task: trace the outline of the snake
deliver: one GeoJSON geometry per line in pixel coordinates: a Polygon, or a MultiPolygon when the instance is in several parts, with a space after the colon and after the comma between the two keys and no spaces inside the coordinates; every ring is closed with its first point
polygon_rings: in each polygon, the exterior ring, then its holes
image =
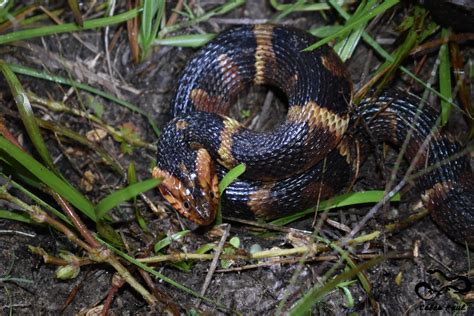
{"type": "Polygon", "coordinates": [[[151,176],[162,180],[158,187],[164,198],[176,211],[195,224],[204,226],[213,224],[220,201],[224,212],[243,218],[273,219],[316,205],[319,200],[326,199],[351,186],[359,175],[361,166],[374,144],[387,142],[403,151],[403,155],[410,163],[413,176],[407,182],[412,182],[436,224],[451,238],[474,248],[474,179],[468,151],[451,135],[438,128],[440,111],[413,95],[394,88],[364,100],[355,106],[353,100],[353,85],[345,66],[330,46],[325,45],[313,50],[306,49],[317,40],[308,32],[290,27],[271,24],[236,26],[221,33],[202,48],[190,59],[179,77],[170,108],[172,118],[163,128],[158,141],[158,157],[151,176]],[[254,85],[265,85],[281,92],[289,105],[285,120],[271,131],[258,132],[249,129],[226,114],[240,95],[254,85]],[[219,182],[228,170],[242,163],[246,166],[244,174],[228,186],[222,195],[218,191],[219,182]]]}

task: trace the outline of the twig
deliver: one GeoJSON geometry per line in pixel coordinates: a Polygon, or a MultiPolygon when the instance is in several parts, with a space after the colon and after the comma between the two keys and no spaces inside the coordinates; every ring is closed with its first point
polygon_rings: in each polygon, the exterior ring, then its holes
{"type": "Polygon", "coordinates": [[[220,254],[221,254],[226,241],[229,234],[230,229],[230,225],[228,224],[224,224],[223,227],[223,233],[221,239],[215,252],[214,257],[212,261],[207,274],[203,285],[202,286],[200,293],[203,297],[211,281],[213,275],[217,267],[218,262],[220,254]]]}

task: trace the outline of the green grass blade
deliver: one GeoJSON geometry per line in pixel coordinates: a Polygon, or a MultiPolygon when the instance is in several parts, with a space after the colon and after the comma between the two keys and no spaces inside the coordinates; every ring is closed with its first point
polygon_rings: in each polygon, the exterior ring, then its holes
{"type": "Polygon", "coordinates": [[[299,11],[301,7],[305,4],[305,0],[297,0],[296,2],[289,4],[285,7],[284,7],[280,13],[279,13],[270,20],[270,22],[275,23],[276,23],[282,19],[286,16],[294,12],[295,12],[299,11]]]}
{"type": "Polygon", "coordinates": [[[40,130],[38,126],[29,100],[21,84],[14,73],[7,64],[0,60],[0,70],[3,74],[9,86],[18,108],[21,119],[27,131],[29,137],[37,151],[43,160],[51,170],[58,174],[48,150],[42,138],[40,130]]]}
{"type": "Polygon", "coordinates": [[[320,38],[326,37],[338,31],[344,27],[340,25],[326,25],[324,26],[319,27],[312,29],[310,29],[309,32],[313,35],[320,38]]]}
{"type": "Polygon", "coordinates": [[[287,314],[291,316],[301,315],[305,315],[311,311],[314,304],[318,303],[324,296],[337,287],[337,285],[344,281],[352,278],[359,273],[368,269],[378,264],[385,259],[383,257],[378,257],[359,265],[355,268],[341,274],[336,277],[322,286],[318,284],[305,294],[301,299],[297,301],[293,308],[287,314]]]}
{"type": "Polygon", "coordinates": [[[229,171],[223,178],[220,182],[219,185],[219,193],[222,194],[229,185],[245,172],[246,168],[245,164],[241,163],[229,171]]]}
{"type": "Polygon", "coordinates": [[[182,238],[191,232],[189,231],[191,230],[185,230],[176,233],[170,236],[164,238],[157,242],[154,247],[154,252],[157,253],[162,249],[168,246],[174,241],[176,241],[182,238]]]}
{"type": "MultiPolygon", "coordinates": [[[[441,46],[439,54],[440,61],[439,72],[439,86],[440,92],[444,97],[446,99],[450,101],[452,100],[451,76],[450,59],[448,46],[447,42],[441,46]]],[[[442,99],[441,102],[441,126],[444,126],[447,122],[449,118],[452,107],[450,103],[442,99]]],[[[443,28],[441,34],[442,38],[447,38],[450,34],[449,30],[443,28]]]]}
{"type": "Polygon", "coordinates": [[[94,207],[88,199],[87,199],[78,191],[68,183],[64,181],[29,155],[12,144],[2,136],[0,136],[0,157],[4,157],[5,160],[9,161],[13,160],[21,165],[51,189],[56,192],[80,210],[86,215],[93,220],[96,221],[96,219],[94,207]]]}
{"type": "Polygon", "coordinates": [[[60,76],[47,74],[43,72],[27,67],[15,64],[4,63],[9,66],[12,71],[16,73],[33,77],[71,86],[80,89],[100,96],[116,103],[127,108],[132,111],[141,115],[147,119],[150,125],[157,136],[161,135],[160,134],[159,130],[154,121],[148,114],[135,105],[127,101],[118,98],[110,94],[98,89],[92,87],[88,85],[77,82],[73,80],[64,78],[60,76]]]}
{"type": "MultiPolygon", "coordinates": [[[[158,4],[159,3],[155,1],[145,0],[143,2],[143,9],[141,17],[142,17],[141,22],[141,30],[140,28],[141,33],[142,41],[146,41],[150,36],[151,32],[152,32],[153,20],[155,13],[158,8],[156,4],[158,4]]],[[[163,1],[158,1],[161,2],[163,1]]]]}
{"type": "Polygon", "coordinates": [[[15,41],[28,39],[55,34],[93,29],[116,24],[126,21],[137,16],[140,10],[136,9],[133,9],[114,16],[85,21],[84,22],[82,27],[74,23],[67,23],[59,25],[46,26],[14,32],[8,33],[0,36],[0,45],[15,41]]]}
{"type": "Polygon", "coordinates": [[[37,223],[30,218],[30,217],[25,214],[16,213],[8,210],[0,210],[0,218],[6,219],[9,220],[13,220],[30,224],[35,224],[37,223]]]}
{"type": "MultiPolygon", "coordinates": [[[[349,59],[357,46],[365,29],[367,22],[361,24],[357,27],[349,34],[339,41],[334,47],[334,49],[341,59],[344,62],[349,59]]],[[[348,24],[355,20],[362,16],[366,15],[376,3],[376,0],[371,0],[367,2],[362,1],[352,16],[347,21],[348,24]]]]}
{"type": "MultiPolygon", "coordinates": [[[[229,171],[228,172],[222,179],[219,184],[219,193],[221,197],[223,193],[227,187],[241,175],[245,172],[246,168],[245,164],[241,163],[229,171]]],[[[219,201],[218,211],[217,212],[215,224],[218,225],[222,223],[221,201],[219,201]]]]}
{"type": "Polygon", "coordinates": [[[165,9],[165,0],[159,0],[158,1],[152,0],[144,0],[143,11],[141,25],[140,33],[140,37],[142,48],[142,56],[145,57],[147,56],[150,48],[153,41],[156,37],[162,20],[165,9]]]}
{"type": "Polygon", "coordinates": [[[351,22],[349,22],[342,28],[338,31],[331,35],[311,45],[304,50],[306,51],[310,51],[315,49],[333,40],[347,32],[348,32],[362,24],[369,21],[378,15],[384,12],[399,2],[399,0],[386,0],[381,4],[373,9],[369,11],[364,15],[356,19],[351,22]]]}
{"type": "Polygon", "coordinates": [[[132,184],[122,189],[115,191],[106,197],[101,200],[96,206],[97,218],[101,219],[105,216],[108,211],[117,206],[121,203],[130,199],[136,196],[141,193],[145,192],[156,187],[161,181],[157,179],[150,179],[138,183],[132,184]]]}
{"type": "Polygon", "coordinates": [[[244,4],[245,4],[246,0],[230,0],[224,4],[213,9],[200,16],[194,18],[190,20],[169,26],[164,27],[160,32],[159,37],[163,37],[166,34],[173,32],[182,28],[188,27],[201,22],[206,21],[212,17],[225,14],[244,4]]]}
{"type": "Polygon", "coordinates": [[[15,1],[9,0],[5,1],[2,1],[0,4],[0,23],[2,23],[8,19],[10,15],[15,15],[10,13],[10,9],[11,9],[15,1]]]}
{"type": "MultiPolygon", "coordinates": [[[[330,242],[326,240],[322,240],[326,243],[330,245],[330,247],[337,251],[351,269],[356,269],[357,267],[356,263],[354,262],[350,256],[350,253],[336,244],[330,242]]],[[[372,290],[372,289],[371,285],[365,274],[362,271],[356,274],[359,281],[363,288],[370,297],[372,290]]]]}
{"type": "Polygon", "coordinates": [[[211,40],[217,35],[210,33],[208,34],[203,34],[183,35],[154,40],[153,44],[156,45],[170,46],[183,47],[189,47],[193,48],[203,46],[211,40]]]}
{"type": "MultiPolygon", "coordinates": [[[[379,202],[384,196],[385,192],[380,190],[370,190],[372,191],[352,192],[343,194],[321,202],[319,206],[318,210],[323,211],[339,207],[341,207],[362,204],[375,203],[379,202]]],[[[278,225],[285,225],[289,223],[299,219],[307,215],[315,212],[315,208],[313,207],[297,213],[292,214],[288,216],[272,221],[271,224],[278,225]]],[[[400,196],[398,193],[390,200],[393,202],[400,200],[400,196]]]]}
{"type": "Polygon", "coordinates": [[[270,3],[273,8],[278,11],[284,11],[289,9],[289,8],[295,11],[295,12],[302,11],[314,11],[329,10],[330,6],[326,3],[311,3],[305,4],[300,6],[295,9],[293,6],[295,4],[287,4],[278,2],[278,0],[270,0],[270,3]]]}

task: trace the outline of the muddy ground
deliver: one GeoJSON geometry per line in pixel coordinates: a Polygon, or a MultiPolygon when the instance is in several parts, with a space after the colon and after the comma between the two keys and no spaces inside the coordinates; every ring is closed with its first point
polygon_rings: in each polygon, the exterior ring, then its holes
{"type": "MultiPolygon", "coordinates": [[[[160,129],[169,118],[167,112],[178,74],[195,50],[188,48],[156,47],[149,59],[139,64],[132,64],[126,29],[123,24],[109,29],[109,38],[117,34],[117,41],[110,53],[111,67],[110,73],[104,55],[104,29],[70,34],[62,34],[34,39],[1,48],[2,59],[87,83],[132,102],[153,117],[160,129]]],[[[415,286],[422,281],[428,281],[435,287],[440,287],[427,275],[427,270],[437,268],[452,276],[466,273],[472,266],[465,248],[447,238],[430,218],[426,217],[394,234],[382,234],[380,238],[351,248],[353,260],[359,263],[358,254],[395,254],[395,258],[387,260],[364,272],[373,288],[370,297],[357,281],[347,287],[354,301],[350,306],[342,288],[334,289],[314,306],[314,314],[338,315],[354,312],[358,314],[454,314],[453,307],[462,308],[460,314],[474,314],[474,302],[461,306],[462,296],[447,292],[431,301],[424,301],[416,295],[415,286]]],[[[29,246],[41,247],[56,257],[60,251],[69,251],[80,256],[84,254],[63,236],[49,228],[0,219],[0,305],[2,314],[76,314],[102,304],[110,288],[114,270],[106,265],[96,264],[84,266],[76,279],[61,281],[54,277],[56,266],[44,263],[40,256],[31,253],[29,246]]],[[[157,279],[153,279],[160,294],[160,304],[151,308],[140,295],[126,285],[116,292],[111,308],[113,314],[161,314],[174,310],[186,315],[198,311],[204,314],[272,314],[289,309],[303,294],[323,280],[323,276],[340,260],[323,259],[319,261],[282,263],[273,258],[273,264],[240,271],[215,273],[205,295],[227,308],[221,309],[157,279]]],[[[59,143],[51,131],[44,131],[44,136],[58,167],[65,177],[93,201],[97,201],[111,191],[125,185],[125,181],[101,162],[97,155],[85,147],[64,139],[59,143]],[[81,182],[86,171],[90,171],[97,176],[91,190],[87,192],[81,182]]],[[[136,223],[133,203],[128,203],[114,213],[114,226],[128,245],[130,254],[136,256],[146,250],[161,236],[169,235],[182,230],[186,223],[164,203],[155,190],[146,195],[167,213],[159,218],[140,200],[137,205],[150,230],[145,234],[136,223]]],[[[157,138],[143,117],[104,99],[57,84],[25,76],[18,76],[24,87],[42,97],[65,102],[69,107],[83,108],[94,102],[104,105],[103,120],[113,127],[131,126],[144,141],[156,145],[157,138]]],[[[249,111],[251,118],[269,118],[251,126],[257,129],[269,129],[283,119],[286,111],[284,102],[265,88],[252,88],[248,95],[242,95],[232,113],[240,120],[244,109],[249,111]],[[261,112],[265,100],[276,105],[261,112]]],[[[180,30],[179,34],[222,31],[234,23],[260,21],[272,18],[276,13],[266,0],[252,1],[226,15],[180,30]]],[[[242,249],[249,251],[252,246],[290,248],[292,244],[286,233],[275,231],[264,233],[234,221],[227,221],[230,225],[230,237],[239,236],[242,249]]],[[[416,212],[418,197],[409,186],[401,203],[395,203],[379,211],[363,228],[362,234],[384,229],[383,225],[397,222],[416,212]]],[[[135,147],[131,153],[122,153],[118,142],[108,135],[99,144],[120,162],[125,169],[132,160],[141,179],[148,179],[155,151],[135,147]]],[[[373,22],[368,31],[390,52],[397,43],[397,34],[393,29],[412,8],[404,3],[373,22]]],[[[182,271],[172,264],[159,264],[156,271],[199,293],[211,261],[194,262],[189,272],[182,271]]],[[[384,159],[385,171],[379,170],[373,157],[365,164],[354,190],[384,189],[385,179],[396,158],[396,152],[388,148],[384,159]]],[[[370,74],[381,61],[361,42],[347,66],[357,89],[365,83],[370,74]]],[[[7,126],[27,149],[32,147],[18,117],[6,114],[16,109],[6,84],[1,78],[0,108],[7,126]]],[[[37,116],[69,128],[83,135],[95,127],[89,120],[74,115],[52,112],[42,107],[35,107],[37,116]]],[[[305,30],[334,22],[335,15],[306,12],[289,14],[280,21],[305,30]]],[[[218,243],[219,239],[201,230],[190,234],[167,249],[168,253],[193,251],[210,242],[218,243]]],[[[353,228],[371,207],[333,209],[329,214],[330,219],[353,228]]],[[[437,54],[436,49],[428,52],[420,77],[428,78],[437,54]]],[[[401,75],[392,84],[416,93],[423,90],[401,75]]],[[[344,236],[345,232],[325,224],[322,228],[323,235],[333,239],[344,236]]],[[[312,217],[290,225],[298,229],[311,231],[312,217]]],[[[406,66],[411,69],[418,65],[423,56],[407,59],[406,66]]],[[[199,1],[202,7],[208,9],[224,1],[199,1]]],[[[462,132],[463,120],[454,116],[456,132],[462,132]]],[[[233,268],[258,262],[236,261],[233,268]]],[[[139,281],[145,284],[136,270],[130,269],[139,281]]],[[[344,263],[335,269],[339,275],[344,269],[344,263]]],[[[11,208],[10,204],[0,203],[0,209],[11,208]]],[[[73,16],[66,14],[63,19],[70,22],[73,16]]],[[[470,48],[464,43],[461,47],[466,53],[470,48]]],[[[94,224],[85,221],[94,231],[94,224]]],[[[252,119],[246,118],[247,124],[252,124],[252,119]]],[[[322,255],[338,255],[330,252],[322,255]]]]}

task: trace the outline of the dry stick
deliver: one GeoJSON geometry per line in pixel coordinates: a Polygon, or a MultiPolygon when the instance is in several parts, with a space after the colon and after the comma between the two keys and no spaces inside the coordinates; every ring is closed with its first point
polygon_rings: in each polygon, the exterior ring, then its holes
{"type": "Polygon", "coordinates": [[[65,212],[68,217],[71,221],[75,227],[90,246],[94,248],[98,248],[102,245],[95,239],[79,217],[68,202],[61,196],[55,192],[51,192],[53,197],[65,212]]]}
{"type": "MultiPolygon", "coordinates": [[[[226,241],[230,231],[230,225],[225,223],[224,227],[223,234],[217,248],[207,274],[203,285],[202,286],[200,294],[204,296],[207,289],[210,283],[215,270],[216,270],[220,254],[221,254],[226,241]]],[[[199,303],[198,302],[197,307],[199,307],[199,303]]]]}
{"type": "Polygon", "coordinates": [[[171,15],[166,24],[166,26],[170,26],[174,24],[176,21],[178,16],[178,12],[182,9],[183,5],[183,0],[179,0],[173,11],[174,11],[171,15]]]}
{"type": "Polygon", "coordinates": [[[289,233],[294,232],[305,234],[312,234],[312,232],[311,231],[301,230],[289,227],[276,225],[268,223],[262,222],[258,222],[250,220],[242,219],[233,217],[225,216],[224,217],[225,221],[230,221],[239,223],[244,224],[250,226],[261,228],[267,230],[277,231],[285,233],[289,233]]]}
{"type": "Polygon", "coordinates": [[[19,235],[25,237],[35,238],[37,235],[33,233],[28,233],[20,231],[14,230],[10,230],[0,229],[0,234],[6,234],[19,235]]]}
{"type": "MultiPolygon", "coordinates": [[[[104,42],[105,50],[106,60],[108,71],[110,77],[113,77],[112,67],[111,64],[109,46],[109,40],[108,35],[109,37],[110,26],[106,26],[104,33],[104,42]]],[[[109,16],[112,16],[115,10],[115,1],[112,1],[112,5],[109,12],[109,16]]],[[[117,91],[114,92],[118,95],[117,91]]]]}
{"type": "MultiPolygon", "coordinates": [[[[240,271],[254,269],[262,267],[266,267],[275,265],[280,264],[292,264],[297,263],[301,261],[301,257],[295,257],[297,258],[292,258],[277,260],[255,264],[247,265],[239,267],[223,269],[215,270],[219,273],[232,272],[238,272],[240,271]]],[[[316,262],[335,261],[341,258],[340,256],[330,255],[324,256],[311,256],[306,258],[304,262],[316,262]]],[[[393,259],[405,259],[413,257],[412,251],[405,251],[394,255],[393,259]]],[[[364,260],[368,260],[376,258],[380,256],[380,254],[354,254],[353,256],[364,260]]]]}
{"type": "Polygon", "coordinates": [[[474,33],[462,33],[458,34],[452,34],[449,36],[436,39],[417,46],[410,53],[410,55],[415,55],[430,49],[436,48],[444,44],[446,44],[450,42],[460,42],[474,40],[474,33]]]}
{"type": "MultiPolygon", "coordinates": [[[[67,260],[62,258],[56,257],[49,254],[42,248],[41,247],[37,247],[29,246],[29,250],[34,254],[41,256],[42,256],[44,263],[56,265],[61,266],[65,266],[71,263],[71,260],[67,260]]],[[[74,261],[75,265],[80,266],[92,264],[92,260],[89,258],[82,257],[78,257],[74,256],[74,261]]]]}
{"type": "MultiPolygon", "coordinates": [[[[268,23],[269,19],[264,19],[238,18],[213,18],[209,19],[209,22],[213,22],[219,24],[233,25],[237,25],[260,24],[268,23]]],[[[287,21],[282,21],[284,22],[280,22],[278,23],[284,25],[291,24],[291,22],[287,21]]]]}
{"type": "MultiPolygon", "coordinates": [[[[239,254],[220,254],[219,259],[235,260],[246,260],[265,259],[275,257],[300,255],[310,253],[319,253],[331,250],[331,247],[321,244],[309,244],[311,245],[300,246],[288,249],[277,249],[265,250],[254,253],[245,255],[239,254]]],[[[162,262],[178,262],[184,260],[215,260],[216,254],[177,253],[168,255],[163,255],[145,258],[138,258],[138,262],[150,264],[162,262]]],[[[378,238],[382,231],[374,231],[374,232],[349,240],[348,244],[350,245],[363,243],[378,238]]],[[[336,242],[335,245],[340,245],[342,242],[336,242]]]]}
{"type": "Polygon", "coordinates": [[[4,123],[4,121],[2,117],[0,117],[0,135],[2,135],[9,141],[23,151],[25,151],[26,150],[22,147],[14,136],[9,130],[4,123]]]}
{"type": "Polygon", "coordinates": [[[117,273],[116,273],[112,276],[112,280],[111,282],[112,286],[109,290],[106,298],[103,304],[103,307],[101,311],[101,316],[105,316],[107,315],[112,303],[113,298],[118,291],[125,283],[124,279],[117,273]]]}
{"type": "MultiPolygon", "coordinates": [[[[127,21],[127,33],[131,52],[132,58],[134,63],[138,64],[139,62],[140,49],[138,43],[138,21],[139,17],[137,16],[127,21]]],[[[139,7],[139,0],[127,0],[127,10],[131,10],[139,7]]]]}
{"type": "MultiPolygon", "coordinates": [[[[289,256],[303,254],[310,252],[319,253],[331,250],[329,246],[319,244],[319,245],[312,244],[314,245],[303,246],[287,249],[276,249],[260,251],[252,254],[243,255],[241,254],[221,254],[218,258],[228,260],[245,260],[266,259],[274,257],[289,256]]],[[[214,260],[215,254],[178,253],[177,253],[137,259],[137,260],[143,263],[178,262],[185,260],[214,260]]],[[[388,224],[384,227],[384,231],[391,233],[395,232],[428,215],[428,211],[424,209],[420,212],[412,215],[400,222],[388,224]]],[[[348,244],[352,245],[362,243],[376,239],[381,235],[382,231],[377,230],[368,234],[349,240],[348,244]]],[[[342,242],[336,242],[339,246],[342,242]]]]}

